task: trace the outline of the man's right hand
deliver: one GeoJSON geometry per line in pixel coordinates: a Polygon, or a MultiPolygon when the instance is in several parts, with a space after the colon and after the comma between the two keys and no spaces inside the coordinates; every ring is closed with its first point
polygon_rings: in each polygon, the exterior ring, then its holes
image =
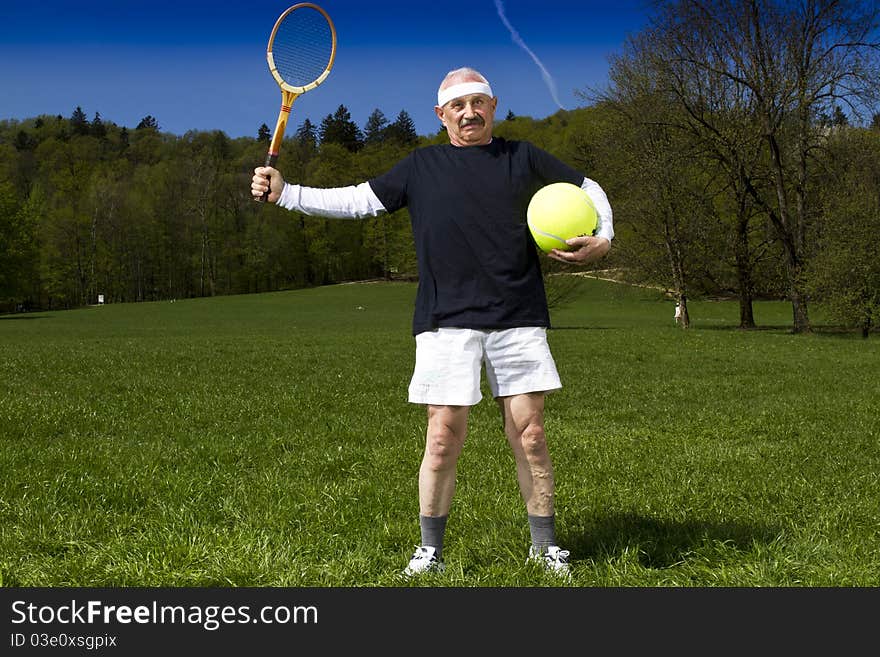
{"type": "Polygon", "coordinates": [[[279,199],[284,186],[284,180],[280,172],[276,169],[264,166],[255,168],[251,186],[251,193],[255,200],[261,200],[264,194],[269,190],[269,194],[266,200],[270,203],[275,203],[279,199]]]}

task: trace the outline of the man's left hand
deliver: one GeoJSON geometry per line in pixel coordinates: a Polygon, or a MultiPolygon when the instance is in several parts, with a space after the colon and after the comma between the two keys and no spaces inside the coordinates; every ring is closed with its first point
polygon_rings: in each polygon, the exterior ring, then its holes
{"type": "Polygon", "coordinates": [[[561,262],[576,264],[585,264],[596,261],[606,255],[610,248],[610,241],[604,237],[584,236],[568,239],[567,243],[572,247],[571,250],[564,251],[559,249],[554,249],[547,254],[549,257],[561,262]]]}

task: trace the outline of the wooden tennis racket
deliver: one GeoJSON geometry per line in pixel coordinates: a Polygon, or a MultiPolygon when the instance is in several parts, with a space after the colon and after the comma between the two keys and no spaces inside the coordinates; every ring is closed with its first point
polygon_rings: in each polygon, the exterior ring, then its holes
{"type": "MultiPolygon", "coordinates": [[[[334,62],[337,43],[335,28],[327,12],[313,3],[299,3],[288,8],[279,16],[272,30],[267,49],[267,60],[269,69],[282,91],[281,107],[264,166],[274,167],[277,161],[293,103],[299,96],[321,84],[328,77],[334,62]]],[[[258,200],[265,201],[269,195],[268,191],[258,200]]]]}

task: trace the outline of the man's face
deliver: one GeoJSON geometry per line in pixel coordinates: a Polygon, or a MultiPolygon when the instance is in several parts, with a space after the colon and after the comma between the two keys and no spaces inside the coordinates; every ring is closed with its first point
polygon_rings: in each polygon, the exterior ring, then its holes
{"type": "Polygon", "coordinates": [[[484,145],[491,141],[495,110],[497,103],[497,99],[479,93],[458,97],[448,102],[442,107],[435,107],[436,114],[447,130],[451,143],[456,146],[484,145]]]}

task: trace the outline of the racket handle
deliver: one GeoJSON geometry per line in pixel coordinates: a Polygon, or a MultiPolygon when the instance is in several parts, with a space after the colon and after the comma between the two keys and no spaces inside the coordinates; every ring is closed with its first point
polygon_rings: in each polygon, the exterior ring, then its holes
{"type": "MultiPolygon", "coordinates": [[[[264,165],[264,166],[269,167],[275,167],[278,158],[278,154],[268,153],[264,165]]],[[[270,188],[260,197],[257,200],[264,203],[267,202],[269,194],[271,190],[271,185],[270,188]]],[[[267,181],[271,183],[271,179],[267,177],[267,181]]]]}

